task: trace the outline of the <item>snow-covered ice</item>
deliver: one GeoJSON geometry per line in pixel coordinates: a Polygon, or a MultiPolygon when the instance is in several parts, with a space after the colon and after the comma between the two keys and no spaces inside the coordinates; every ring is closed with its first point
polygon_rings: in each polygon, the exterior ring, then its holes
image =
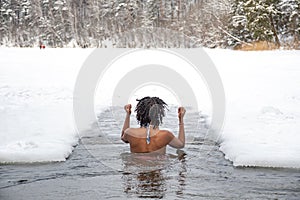
{"type": "Polygon", "coordinates": [[[74,128],[72,104],[73,89],[77,74],[84,60],[90,52],[90,50],[74,49],[48,49],[44,50],[34,49],[0,48],[0,138],[0,162],[34,162],[57,161],[64,161],[71,153],[74,145],[78,142],[78,137],[74,128]]]}
{"type": "MultiPolygon", "coordinates": [[[[300,168],[300,77],[300,51],[241,52],[228,50],[214,50],[206,49],[216,66],[219,72],[224,85],[226,97],[226,117],[220,139],[220,150],[224,152],[226,158],[232,161],[235,166],[293,167],[300,168]]],[[[78,139],[73,120],[72,98],[75,81],[80,68],[87,56],[91,53],[92,49],[48,49],[42,50],[34,49],[0,48],[0,155],[0,162],[26,162],[63,161],[69,156],[78,139]]]]}
{"type": "Polygon", "coordinates": [[[226,117],[221,137],[220,150],[224,152],[226,158],[232,161],[235,166],[252,166],[275,167],[293,167],[300,168],[300,60],[300,51],[276,51],[254,52],[244,52],[220,50],[206,50],[214,62],[221,76],[225,90],[226,100],[226,117]]]}

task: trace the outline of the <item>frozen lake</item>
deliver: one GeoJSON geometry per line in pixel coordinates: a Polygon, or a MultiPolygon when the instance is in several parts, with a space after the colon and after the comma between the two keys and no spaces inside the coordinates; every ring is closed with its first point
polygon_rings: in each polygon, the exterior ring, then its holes
{"type": "MultiPolygon", "coordinates": [[[[97,113],[98,121],[84,133],[80,133],[81,141],[74,124],[73,107],[73,90],[79,70],[92,49],[34,49],[0,48],[0,55],[0,180],[0,199],[77,199],[95,198],[119,199],[130,198],[207,199],[299,199],[300,193],[300,137],[299,133],[300,125],[300,58],[300,51],[240,52],[225,50],[206,50],[220,74],[226,95],[226,117],[218,144],[205,134],[209,119],[209,113],[200,113],[190,112],[187,105],[186,126],[187,146],[181,151],[177,152],[169,147],[167,156],[153,157],[129,154],[129,147],[119,140],[123,117],[122,107],[117,107],[113,117],[109,107],[97,113]]],[[[171,108],[163,125],[177,133],[176,108],[171,108]]],[[[132,125],[136,126],[134,116],[132,116],[132,125]]],[[[167,96],[165,100],[168,104],[168,95],[160,94],[167,96]]]]}

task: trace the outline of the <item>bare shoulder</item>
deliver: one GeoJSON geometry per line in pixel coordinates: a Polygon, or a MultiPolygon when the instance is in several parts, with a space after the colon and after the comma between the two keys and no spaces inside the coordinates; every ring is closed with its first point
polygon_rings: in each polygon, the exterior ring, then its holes
{"type": "Polygon", "coordinates": [[[173,133],[169,130],[160,130],[160,133],[165,137],[169,137],[167,138],[173,139],[173,137],[175,137],[173,133]]]}
{"type": "Polygon", "coordinates": [[[125,134],[129,135],[134,136],[139,134],[141,130],[141,128],[128,128],[125,130],[125,134]]]}
{"type": "Polygon", "coordinates": [[[159,131],[166,134],[171,134],[173,133],[169,130],[167,129],[163,129],[159,131]]]}

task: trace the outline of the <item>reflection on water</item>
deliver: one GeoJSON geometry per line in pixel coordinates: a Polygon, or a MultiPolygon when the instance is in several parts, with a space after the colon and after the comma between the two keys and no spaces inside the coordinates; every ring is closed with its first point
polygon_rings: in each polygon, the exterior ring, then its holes
{"type": "Polygon", "coordinates": [[[187,169],[185,157],[186,155],[185,153],[181,151],[177,151],[178,153],[178,158],[180,162],[180,170],[178,171],[179,175],[177,179],[178,183],[178,188],[176,192],[177,196],[179,196],[183,195],[183,191],[185,187],[186,183],[185,182],[187,173],[187,169]]]}
{"type": "Polygon", "coordinates": [[[129,196],[135,196],[141,198],[152,198],[159,199],[164,198],[168,191],[168,186],[166,180],[171,177],[166,177],[167,171],[171,170],[175,173],[174,177],[177,181],[177,185],[172,185],[171,187],[176,187],[176,195],[179,196],[183,194],[184,186],[185,186],[186,172],[185,153],[179,150],[177,155],[170,154],[166,155],[144,154],[137,154],[125,153],[121,155],[123,163],[124,168],[122,177],[123,183],[124,192],[129,196]],[[176,169],[173,167],[176,166],[176,169]]]}
{"type": "Polygon", "coordinates": [[[160,199],[164,197],[166,192],[166,184],[165,179],[162,174],[161,170],[154,170],[156,171],[144,172],[140,172],[136,174],[128,174],[124,173],[122,177],[124,186],[124,192],[128,194],[132,194],[132,193],[142,198],[158,198],[160,199]]]}

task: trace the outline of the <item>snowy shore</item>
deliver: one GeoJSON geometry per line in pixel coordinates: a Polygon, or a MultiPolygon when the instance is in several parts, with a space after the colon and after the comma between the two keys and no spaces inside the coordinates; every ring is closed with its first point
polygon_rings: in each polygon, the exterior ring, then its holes
{"type": "Polygon", "coordinates": [[[82,63],[91,50],[73,49],[48,49],[44,50],[34,49],[0,48],[0,134],[1,138],[0,143],[0,162],[35,162],[64,161],[71,153],[74,145],[79,141],[74,127],[73,119],[72,102],[73,89],[77,73],[80,68],[82,63]]]}
{"type": "Polygon", "coordinates": [[[300,168],[300,136],[299,132],[300,128],[300,92],[299,88],[300,82],[300,51],[276,51],[254,52],[247,52],[216,50],[206,50],[214,62],[221,76],[224,85],[226,97],[226,117],[221,138],[220,150],[224,152],[226,158],[232,161],[235,166],[288,167],[300,168]]]}

